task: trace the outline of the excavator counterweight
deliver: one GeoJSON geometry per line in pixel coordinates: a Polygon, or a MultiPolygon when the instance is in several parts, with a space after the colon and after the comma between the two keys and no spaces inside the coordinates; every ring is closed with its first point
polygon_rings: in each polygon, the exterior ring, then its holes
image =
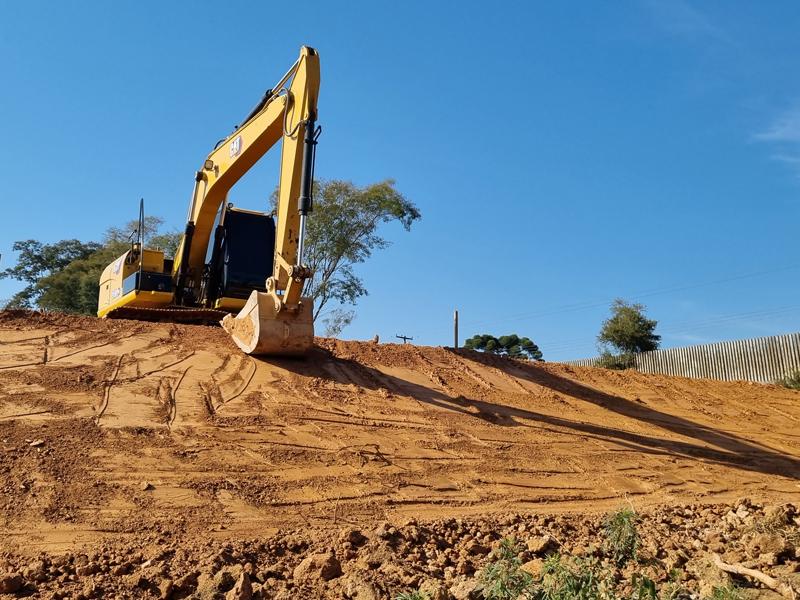
{"type": "Polygon", "coordinates": [[[231,135],[217,143],[196,174],[186,227],[174,258],[167,258],[162,251],[146,248],[143,236],[144,212],[141,206],[139,236],[128,251],[108,266],[101,276],[98,309],[99,317],[186,322],[220,322],[243,351],[249,354],[303,355],[313,346],[313,301],[301,293],[312,272],[302,264],[306,217],[311,210],[315,149],[320,130],[316,123],[320,79],[319,56],[313,48],[303,46],[298,59],[276,85],[270,89],[231,135]],[[281,145],[281,167],[275,212],[245,210],[228,203],[227,193],[254,164],[280,141],[281,145]]]}

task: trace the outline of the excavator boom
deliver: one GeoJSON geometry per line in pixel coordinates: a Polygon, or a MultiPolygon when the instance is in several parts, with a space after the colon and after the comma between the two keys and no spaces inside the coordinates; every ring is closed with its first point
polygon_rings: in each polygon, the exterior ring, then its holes
{"type": "Polygon", "coordinates": [[[185,231],[173,260],[156,250],[145,249],[141,240],[107,268],[102,277],[98,313],[102,317],[127,317],[175,321],[222,319],[222,324],[244,352],[256,354],[303,354],[313,345],[313,306],[310,298],[301,297],[303,286],[312,273],[301,263],[305,220],[310,211],[315,146],[320,129],[316,126],[320,73],[318,52],[309,47],[302,47],[299,58],[279,82],[269,90],[233,133],[216,145],[196,174],[185,231]],[[271,214],[239,209],[227,202],[228,192],[257,161],[281,141],[281,168],[278,188],[277,225],[271,214]]]}

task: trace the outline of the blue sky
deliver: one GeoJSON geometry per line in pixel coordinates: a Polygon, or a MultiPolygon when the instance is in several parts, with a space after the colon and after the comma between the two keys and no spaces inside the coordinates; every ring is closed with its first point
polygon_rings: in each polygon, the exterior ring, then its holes
{"type": "MultiPolygon", "coordinates": [[[[537,340],[549,360],[593,356],[597,331],[614,296],[645,302],[668,347],[800,330],[800,254],[797,249],[800,202],[800,4],[672,0],[628,0],[614,3],[254,2],[158,2],[6,3],[0,26],[0,51],[5,58],[0,110],[4,183],[0,192],[0,267],[11,266],[13,240],[99,239],[105,227],[135,218],[138,198],[144,197],[147,211],[183,228],[194,172],[217,139],[226,135],[294,60],[302,43],[318,48],[323,66],[317,175],[364,184],[392,177],[401,191],[420,206],[424,219],[407,234],[397,225],[383,231],[394,244],[358,269],[370,291],[343,337],[392,339],[403,332],[423,344],[451,344],[452,309],[460,309],[462,334],[517,332],[537,340]]],[[[233,203],[248,208],[263,208],[278,176],[275,157],[263,160],[231,193],[233,203]]],[[[8,298],[19,286],[0,280],[0,298],[8,298]]]]}

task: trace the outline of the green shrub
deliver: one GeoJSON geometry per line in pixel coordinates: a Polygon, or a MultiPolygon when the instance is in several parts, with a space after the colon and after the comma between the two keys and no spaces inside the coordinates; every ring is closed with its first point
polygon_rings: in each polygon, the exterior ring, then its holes
{"type": "Polygon", "coordinates": [[[621,370],[627,369],[635,367],[635,356],[632,354],[613,354],[605,350],[598,359],[597,366],[608,369],[621,370]]]}
{"type": "Polygon", "coordinates": [[[618,566],[624,566],[628,561],[636,559],[640,542],[640,538],[637,528],[638,517],[633,509],[624,507],[608,515],[605,522],[605,547],[608,554],[614,559],[618,566]]]}
{"type": "Polygon", "coordinates": [[[777,382],[780,385],[789,389],[800,390],[800,370],[797,370],[781,379],[777,382]]]}
{"type": "Polygon", "coordinates": [[[632,590],[631,600],[658,600],[658,595],[656,585],[651,579],[639,573],[634,573],[632,577],[632,590]]]}

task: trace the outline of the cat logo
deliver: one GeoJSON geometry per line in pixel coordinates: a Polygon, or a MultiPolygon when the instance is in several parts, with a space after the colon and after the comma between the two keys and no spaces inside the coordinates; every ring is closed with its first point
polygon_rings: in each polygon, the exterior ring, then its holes
{"type": "Polygon", "coordinates": [[[231,142],[229,150],[230,157],[233,158],[237,156],[241,153],[242,147],[242,140],[241,135],[239,135],[231,142]]]}

